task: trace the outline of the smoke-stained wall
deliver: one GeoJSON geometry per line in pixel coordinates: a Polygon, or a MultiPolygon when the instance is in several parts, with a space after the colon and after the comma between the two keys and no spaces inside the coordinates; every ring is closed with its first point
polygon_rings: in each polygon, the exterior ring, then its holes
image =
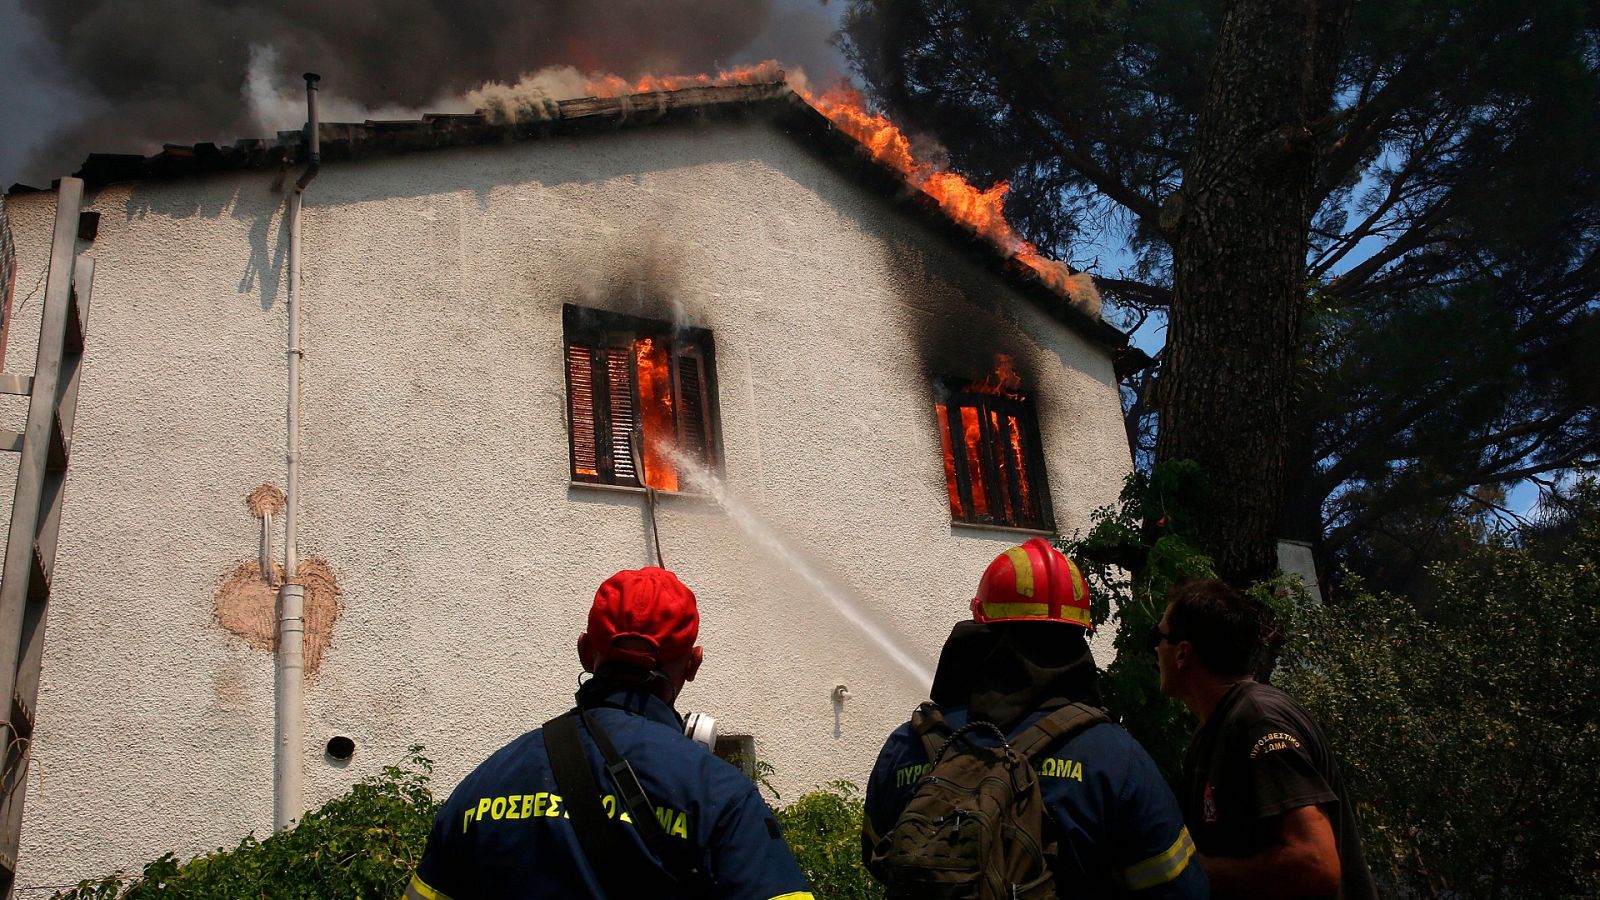
{"type": "MultiPolygon", "coordinates": [[[[686,320],[714,333],[727,489],[799,562],[929,667],[987,563],[1020,535],[951,526],[930,377],[977,377],[996,351],[1013,355],[1036,397],[1057,527],[1070,534],[1115,496],[1129,461],[1110,358],[923,227],[767,123],[652,128],[324,166],[305,199],[302,555],[325,561],[334,588],[329,638],[308,689],[307,802],[313,806],[424,744],[445,792],[492,750],[565,708],[577,684],[575,640],[594,589],[611,572],[652,560],[643,496],[570,484],[561,304],[686,320]],[[331,736],[352,736],[358,749],[347,765],[323,755],[331,736]]],[[[244,497],[283,478],[285,222],[270,172],[117,185],[98,190],[97,281],[49,627],[20,884],[65,884],[176,850],[181,857],[270,831],[272,804],[272,656],[223,616],[223,591],[259,549],[263,516],[244,497]]],[[[718,715],[725,733],[752,735],[786,799],[836,777],[862,783],[879,746],[927,689],[845,619],[821,589],[709,499],[664,495],[659,511],[664,556],[701,598],[706,665],[679,705],[718,715]],[[842,683],[853,696],[836,707],[831,691],[842,683]]],[[[22,281],[38,277],[48,250],[51,195],[12,197],[22,281]]]]}

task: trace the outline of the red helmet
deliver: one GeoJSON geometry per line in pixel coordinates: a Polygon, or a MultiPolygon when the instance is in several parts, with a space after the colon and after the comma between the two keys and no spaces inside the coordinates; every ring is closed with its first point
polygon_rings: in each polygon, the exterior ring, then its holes
{"type": "Polygon", "coordinates": [[[1077,566],[1043,539],[1033,538],[1000,554],[986,569],[971,607],[974,621],[981,623],[1008,621],[1055,621],[1073,624],[1093,632],[1087,582],[1077,566]]]}

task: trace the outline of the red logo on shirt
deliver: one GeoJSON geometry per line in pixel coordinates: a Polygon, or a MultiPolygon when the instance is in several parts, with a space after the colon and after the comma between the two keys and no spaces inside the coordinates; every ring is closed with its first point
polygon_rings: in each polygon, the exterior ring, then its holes
{"type": "Polygon", "coordinates": [[[1202,809],[1203,820],[1207,824],[1215,824],[1218,820],[1218,816],[1214,793],[1214,785],[1208,781],[1204,789],[1202,809]]]}

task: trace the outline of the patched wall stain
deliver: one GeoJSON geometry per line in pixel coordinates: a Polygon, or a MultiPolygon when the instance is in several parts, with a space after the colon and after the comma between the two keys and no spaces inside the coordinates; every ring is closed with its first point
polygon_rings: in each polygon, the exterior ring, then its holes
{"type": "MultiPolygon", "coordinates": [[[[277,590],[273,585],[281,575],[282,566],[274,566],[274,583],[263,578],[258,562],[251,560],[240,563],[226,576],[215,597],[215,611],[218,624],[256,649],[274,650],[276,646],[277,590]]],[[[305,644],[304,649],[305,670],[308,676],[317,673],[324,652],[331,642],[334,627],[339,615],[341,591],[332,567],[323,559],[309,558],[300,562],[296,582],[304,585],[305,644]]]]}
{"type": "Polygon", "coordinates": [[[305,663],[308,676],[317,673],[325,649],[331,644],[334,626],[339,616],[341,592],[333,569],[326,561],[314,557],[300,561],[296,581],[305,587],[304,615],[305,621],[305,663]]]}
{"type": "Polygon", "coordinates": [[[263,578],[258,562],[251,560],[239,564],[225,579],[215,597],[215,609],[218,622],[223,628],[246,641],[253,647],[260,649],[273,649],[275,644],[276,590],[263,578]]]}
{"type": "Polygon", "coordinates": [[[273,484],[262,484],[245,497],[245,503],[251,514],[258,518],[278,515],[284,508],[286,500],[283,491],[273,484]]]}
{"type": "MultiPolygon", "coordinates": [[[[285,494],[273,484],[262,484],[247,495],[243,502],[252,515],[262,520],[263,534],[261,559],[241,562],[225,577],[215,596],[215,613],[218,624],[256,649],[276,649],[278,585],[282,582],[283,567],[275,563],[263,574],[263,562],[271,557],[271,533],[273,520],[284,508],[285,494]]],[[[304,660],[307,676],[317,673],[324,650],[331,642],[333,628],[338,617],[341,592],[333,568],[324,560],[312,557],[299,561],[296,582],[304,585],[304,660]]]]}

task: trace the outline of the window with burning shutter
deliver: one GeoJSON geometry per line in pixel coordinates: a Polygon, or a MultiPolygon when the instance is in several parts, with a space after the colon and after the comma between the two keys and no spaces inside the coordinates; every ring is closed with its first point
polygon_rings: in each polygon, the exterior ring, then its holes
{"type": "Polygon", "coordinates": [[[633,462],[632,443],[634,434],[642,434],[643,480],[660,490],[681,490],[680,470],[687,465],[715,466],[718,447],[716,435],[713,356],[710,331],[694,328],[675,328],[668,323],[568,305],[564,309],[565,347],[571,477],[573,481],[638,487],[642,482],[633,462]]]}
{"type": "Polygon", "coordinates": [[[1007,378],[964,383],[944,378],[935,385],[935,411],[944,459],[948,502],[953,522],[1053,531],[1055,527],[1046,484],[1042,448],[1031,398],[1019,390],[1014,374],[1007,378]]]}

